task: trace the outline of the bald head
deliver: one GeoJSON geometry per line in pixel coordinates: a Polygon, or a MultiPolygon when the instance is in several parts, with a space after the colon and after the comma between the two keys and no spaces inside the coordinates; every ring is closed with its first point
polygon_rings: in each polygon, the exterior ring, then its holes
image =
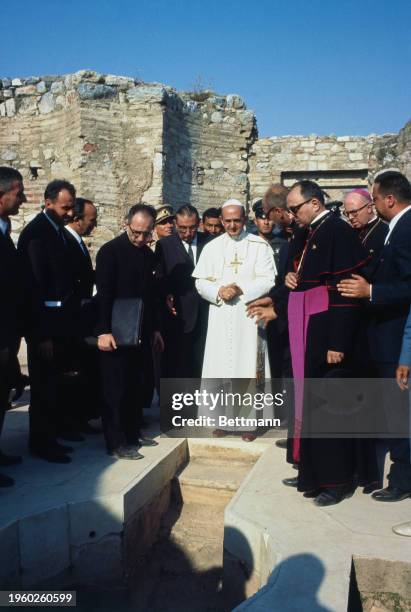
{"type": "Polygon", "coordinates": [[[240,204],[230,204],[232,203],[223,205],[221,212],[222,223],[227,234],[233,238],[240,235],[245,223],[245,211],[244,207],[240,204]]]}

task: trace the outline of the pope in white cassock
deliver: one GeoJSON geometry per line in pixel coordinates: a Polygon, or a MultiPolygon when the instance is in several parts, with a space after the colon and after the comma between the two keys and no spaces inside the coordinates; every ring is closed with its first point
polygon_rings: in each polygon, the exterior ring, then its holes
{"type": "Polygon", "coordinates": [[[272,249],[268,243],[261,238],[245,231],[245,209],[237,199],[230,199],[222,205],[222,221],[226,232],[205,245],[193,273],[198,293],[210,303],[207,335],[202,374],[202,378],[235,378],[262,379],[270,377],[267,351],[265,349],[265,331],[246,315],[247,303],[267,294],[275,282],[276,270],[272,249]]]}

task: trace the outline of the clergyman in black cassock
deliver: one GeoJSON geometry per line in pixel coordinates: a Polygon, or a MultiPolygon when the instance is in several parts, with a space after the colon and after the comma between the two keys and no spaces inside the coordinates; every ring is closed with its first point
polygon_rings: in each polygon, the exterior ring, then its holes
{"type": "Polygon", "coordinates": [[[96,263],[96,278],[99,318],[98,327],[103,387],[103,426],[108,453],[120,458],[138,459],[142,456],[136,451],[141,442],[140,426],[142,421],[144,373],[143,365],[146,360],[151,360],[151,341],[159,335],[159,317],[154,274],[155,264],[155,256],[147,245],[154,223],[155,211],[152,218],[144,209],[150,208],[144,205],[135,205],[131,210],[126,232],[103,245],[97,254],[96,263]],[[141,345],[137,347],[120,347],[110,350],[101,345],[101,341],[112,336],[112,314],[114,302],[119,298],[142,298],[144,309],[142,322],[141,345]]]}
{"type": "MultiPolygon", "coordinates": [[[[295,408],[292,444],[293,459],[299,467],[297,486],[300,491],[317,493],[316,502],[320,505],[329,505],[340,502],[352,489],[355,477],[362,485],[378,479],[375,454],[372,442],[353,439],[315,437],[315,432],[311,431],[313,402],[310,390],[304,389],[304,379],[321,379],[328,376],[341,376],[339,369],[350,372],[350,355],[352,351],[360,312],[359,301],[341,297],[335,289],[338,281],[349,276],[363,266],[367,258],[366,254],[354,230],[332,213],[324,209],[324,197],[318,186],[310,181],[301,181],[292,188],[288,197],[288,207],[295,215],[299,224],[309,227],[304,248],[295,272],[288,275],[292,279],[287,284],[291,289],[288,306],[289,332],[295,390],[295,408]]],[[[335,414],[336,423],[345,416],[335,414]]]]}

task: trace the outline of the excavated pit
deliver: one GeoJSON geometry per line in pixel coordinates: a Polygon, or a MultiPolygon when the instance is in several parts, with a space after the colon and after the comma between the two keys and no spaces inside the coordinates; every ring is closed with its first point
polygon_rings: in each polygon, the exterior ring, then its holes
{"type": "Polygon", "coordinates": [[[77,595],[77,606],[79,610],[163,612],[227,612],[232,610],[246,598],[245,587],[247,571],[243,564],[224,553],[224,510],[259,456],[232,449],[218,449],[214,447],[199,446],[195,454],[191,453],[190,460],[174,478],[171,483],[170,504],[162,519],[157,539],[149,551],[138,559],[129,573],[127,589],[94,590],[81,588],[77,595]]]}

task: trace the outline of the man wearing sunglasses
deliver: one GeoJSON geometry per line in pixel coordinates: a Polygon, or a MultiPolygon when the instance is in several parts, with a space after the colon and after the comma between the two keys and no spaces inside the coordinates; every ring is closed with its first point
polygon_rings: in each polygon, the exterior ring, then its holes
{"type": "MultiPolygon", "coordinates": [[[[368,484],[377,478],[374,449],[370,443],[346,438],[319,438],[317,433],[325,420],[335,433],[350,431],[346,417],[334,408],[333,401],[323,408],[316,395],[308,387],[308,379],[324,379],[344,376],[349,366],[361,306],[358,300],[342,297],[336,290],[336,284],[341,279],[347,278],[366,262],[366,253],[352,228],[325,207],[324,195],[320,187],[312,181],[303,180],[296,183],[291,189],[287,199],[288,210],[295,216],[298,224],[306,228],[306,239],[301,253],[292,262],[293,269],[286,276],[286,285],[290,290],[288,309],[289,333],[295,390],[295,412],[290,443],[293,461],[299,465],[299,475],[295,478],[285,479],[284,484],[297,487],[308,496],[315,497],[315,505],[324,506],[336,504],[352,493],[354,480],[357,474],[361,484],[368,484]],[[367,472],[362,473],[361,466],[367,466],[367,472]]],[[[315,392],[321,391],[316,382],[315,392]]]]}
{"type": "Polygon", "coordinates": [[[358,233],[359,238],[369,254],[372,260],[379,256],[384,244],[385,238],[388,232],[388,226],[376,213],[373,204],[371,196],[367,190],[361,188],[357,188],[349,192],[344,196],[343,203],[343,215],[358,233]]]}

